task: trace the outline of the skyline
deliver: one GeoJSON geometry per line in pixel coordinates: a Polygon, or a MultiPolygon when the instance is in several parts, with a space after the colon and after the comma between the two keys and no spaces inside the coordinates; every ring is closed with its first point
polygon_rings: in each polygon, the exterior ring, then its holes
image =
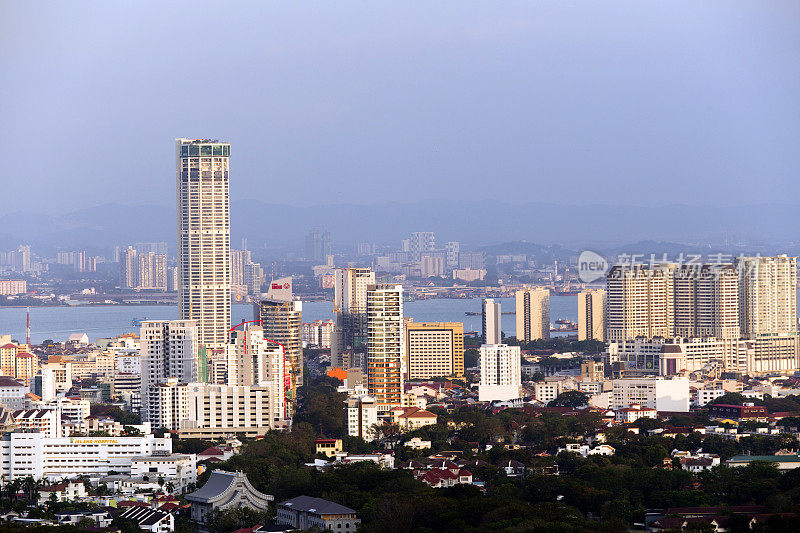
{"type": "Polygon", "coordinates": [[[617,2],[600,5],[509,4],[502,14],[483,4],[444,4],[421,15],[410,6],[319,6],[310,17],[298,6],[236,3],[222,12],[148,3],[126,6],[99,4],[77,17],[64,5],[10,5],[0,63],[10,82],[0,88],[7,128],[0,139],[15,155],[4,168],[7,200],[15,206],[68,205],[80,209],[115,199],[132,204],[172,205],[171,140],[180,136],[220,138],[233,145],[231,200],[253,199],[305,206],[326,202],[368,204],[388,198],[401,202],[436,199],[461,200],[549,199],[576,204],[636,205],[773,203],[797,197],[800,156],[794,148],[798,138],[800,38],[794,30],[800,20],[800,6],[786,1],[762,10],[746,3],[685,3],[679,8],[617,2]],[[25,39],[32,30],[41,36],[34,44],[25,39]],[[185,58],[205,53],[204,63],[185,58]],[[220,35],[209,45],[207,34],[220,35]]]}

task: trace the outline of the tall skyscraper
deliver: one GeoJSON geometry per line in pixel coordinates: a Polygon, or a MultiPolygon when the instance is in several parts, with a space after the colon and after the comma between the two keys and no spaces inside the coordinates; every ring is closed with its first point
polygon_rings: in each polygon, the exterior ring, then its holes
{"type": "Polygon", "coordinates": [[[406,357],[407,379],[411,380],[441,377],[463,376],[464,368],[463,324],[459,322],[440,322],[426,323],[408,322],[406,326],[406,357]]]}
{"type": "Polygon", "coordinates": [[[480,347],[480,363],[481,379],[479,385],[479,401],[505,401],[520,398],[521,374],[521,350],[519,346],[509,346],[502,344],[491,345],[485,344],[480,347]]]}
{"type": "Polygon", "coordinates": [[[484,299],[482,303],[482,338],[484,344],[499,344],[502,342],[501,323],[501,317],[502,315],[500,302],[496,302],[492,299],[484,299]]]}
{"type": "Polygon", "coordinates": [[[529,342],[536,339],[549,339],[550,328],[549,297],[549,289],[543,288],[535,288],[531,289],[523,289],[516,292],[516,336],[519,342],[529,342]]]}
{"type": "Polygon", "coordinates": [[[264,338],[280,343],[285,347],[287,359],[291,366],[292,387],[289,396],[291,401],[295,401],[296,388],[303,385],[302,314],[302,301],[285,301],[274,299],[262,299],[254,305],[254,316],[261,320],[264,338]]]}
{"type": "Polygon", "coordinates": [[[369,394],[375,398],[379,410],[388,410],[402,403],[405,344],[403,330],[403,292],[402,285],[386,284],[376,284],[368,286],[367,295],[367,369],[369,394]]]}
{"type": "Polygon", "coordinates": [[[773,335],[798,335],[797,312],[797,258],[783,255],[773,257],[747,257],[738,259],[735,263],[740,275],[739,294],[739,319],[742,336],[749,338],[773,335]]]}
{"type": "Polygon", "coordinates": [[[120,253],[120,288],[134,288],[138,286],[139,279],[138,278],[138,263],[137,252],[135,248],[129,246],[129,247],[120,253]]]}
{"type": "Polygon", "coordinates": [[[638,337],[671,337],[674,331],[673,288],[675,264],[655,265],[654,267],[617,265],[611,268],[607,274],[606,340],[619,341],[634,339],[638,337]]]}
{"type": "Polygon", "coordinates": [[[142,413],[146,414],[148,410],[147,403],[150,389],[159,383],[163,383],[169,378],[175,378],[181,382],[195,382],[198,378],[198,330],[195,322],[190,320],[178,321],[143,321],[140,332],[140,343],[142,402],[142,413]]]}
{"type": "Polygon", "coordinates": [[[370,268],[347,268],[335,270],[334,290],[336,322],[332,343],[332,366],[341,367],[342,363],[341,353],[352,350],[362,352],[366,351],[367,331],[367,287],[375,283],[375,274],[370,268]]]}
{"type": "Polygon", "coordinates": [[[181,319],[197,321],[199,341],[207,347],[223,347],[227,341],[231,318],[229,176],[230,144],[206,139],[176,139],[177,223],[177,252],[180,281],[179,290],[179,307],[181,319]]]}
{"type": "Polygon", "coordinates": [[[673,271],[674,307],[674,335],[681,337],[715,337],[721,339],[740,339],[738,308],[738,293],[739,279],[733,265],[705,265],[684,265],[673,271]]]}
{"type": "Polygon", "coordinates": [[[598,289],[596,290],[586,290],[579,293],[578,298],[578,340],[594,340],[603,341],[605,338],[604,333],[605,311],[605,290],[598,289]]]}

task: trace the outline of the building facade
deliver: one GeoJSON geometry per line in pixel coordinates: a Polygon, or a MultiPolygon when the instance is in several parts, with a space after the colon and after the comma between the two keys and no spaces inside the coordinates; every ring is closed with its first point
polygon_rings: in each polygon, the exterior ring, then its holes
{"type": "Polygon", "coordinates": [[[578,296],[578,340],[590,340],[605,341],[605,299],[606,295],[605,290],[599,289],[581,291],[578,296]]]}
{"type": "Polygon", "coordinates": [[[405,329],[406,363],[407,372],[405,377],[409,380],[426,379],[437,377],[463,377],[464,367],[463,324],[459,322],[444,322],[424,323],[408,322],[405,329]]]}
{"type": "Polygon", "coordinates": [[[379,410],[387,410],[402,403],[405,344],[403,329],[403,292],[402,285],[386,284],[377,284],[368,286],[367,295],[367,373],[369,394],[375,398],[379,410]]]}
{"type": "Polygon", "coordinates": [[[521,342],[529,342],[536,339],[550,339],[550,298],[549,289],[543,288],[535,288],[516,291],[516,331],[517,339],[521,342]]]}
{"type": "Polygon", "coordinates": [[[196,321],[199,342],[209,348],[222,347],[227,341],[227,333],[231,320],[229,176],[230,144],[209,140],[176,139],[177,249],[179,277],[179,310],[181,319],[196,321]]]}
{"type": "Polygon", "coordinates": [[[520,398],[521,376],[521,350],[519,346],[508,346],[503,344],[493,345],[483,344],[480,349],[480,368],[479,401],[506,401],[520,398]]]}

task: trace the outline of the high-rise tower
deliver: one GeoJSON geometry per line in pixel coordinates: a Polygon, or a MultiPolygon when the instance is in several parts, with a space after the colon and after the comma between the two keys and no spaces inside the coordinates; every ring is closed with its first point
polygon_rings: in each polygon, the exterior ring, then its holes
{"type": "Polygon", "coordinates": [[[199,342],[207,347],[216,348],[222,347],[227,341],[231,317],[229,180],[230,144],[206,139],[176,139],[177,249],[179,276],[179,306],[181,319],[197,321],[199,342]]]}

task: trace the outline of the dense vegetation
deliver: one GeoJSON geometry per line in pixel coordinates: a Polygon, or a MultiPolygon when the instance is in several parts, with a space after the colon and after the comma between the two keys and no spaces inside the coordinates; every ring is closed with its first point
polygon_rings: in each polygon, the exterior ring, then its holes
{"type": "MultiPolygon", "coordinates": [[[[273,495],[278,502],[301,494],[327,498],[358,510],[366,531],[625,531],[633,522],[643,520],[646,509],[684,506],[729,505],[752,503],[766,505],[769,512],[794,512],[800,509],[800,470],[779,472],[772,463],[756,463],[744,468],[719,467],[697,475],[676,468],[669,458],[671,450],[702,450],[728,458],[739,453],[770,454],[782,448],[797,448],[798,443],[791,435],[743,437],[739,442],[721,436],[679,435],[674,438],[647,435],[647,430],[668,424],[687,425],[706,421],[701,417],[681,416],[669,421],[640,420],[640,436],[621,428],[606,429],[607,442],[617,450],[613,457],[583,456],[556,451],[560,447],[594,431],[600,424],[599,416],[588,412],[573,416],[510,409],[494,415],[477,407],[463,407],[451,413],[433,408],[441,422],[402,436],[403,442],[414,436],[433,441],[433,450],[413,451],[401,445],[395,450],[397,464],[411,458],[420,458],[439,451],[454,451],[465,459],[482,461],[469,471],[487,484],[485,493],[470,485],[437,490],[413,479],[411,470],[383,470],[371,463],[357,463],[319,471],[301,465],[314,458],[314,440],[320,436],[342,436],[345,432],[341,397],[328,377],[309,382],[301,403],[301,412],[291,433],[271,433],[264,438],[246,443],[246,451],[218,467],[245,471],[256,488],[273,495]],[[525,477],[509,477],[498,465],[511,459],[522,462],[528,469],[525,477]],[[556,464],[560,475],[546,474],[556,464]],[[523,445],[518,450],[506,445],[523,445]]],[[[381,443],[368,443],[345,438],[345,449],[353,452],[379,448],[381,443]]],[[[782,523],[783,530],[794,529],[782,523]]]]}

